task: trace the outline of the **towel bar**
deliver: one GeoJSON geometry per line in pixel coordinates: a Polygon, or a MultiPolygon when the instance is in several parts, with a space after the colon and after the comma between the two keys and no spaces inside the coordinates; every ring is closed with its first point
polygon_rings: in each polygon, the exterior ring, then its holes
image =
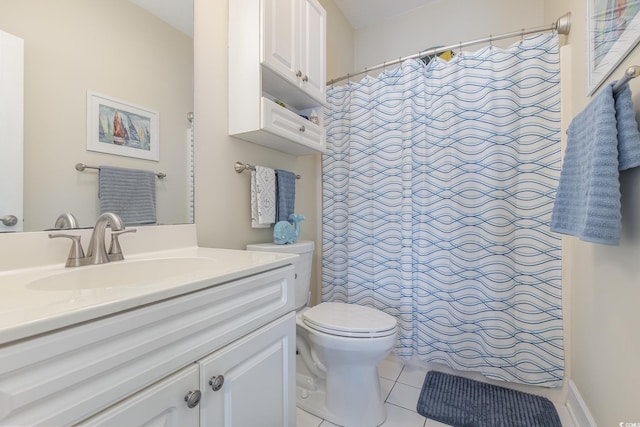
{"type": "MultiPolygon", "coordinates": [[[[98,170],[101,168],[99,167],[86,165],[82,163],[77,163],[74,168],[78,171],[83,171],[86,169],[93,169],[98,170]]],[[[162,172],[158,172],[154,174],[159,178],[157,179],[162,179],[166,177],[167,175],[162,172]]]]}
{"type": "MultiPolygon", "coordinates": [[[[235,162],[234,167],[235,171],[240,174],[241,173],[246,170],[251,170],[255,171],[255,166],[250,164],[246,164],[239,162],[235,162]]],[[[296,179],[301,179],[301,176],[298,174],[296,174],[296,179]]]]}
{"type": "Polygon", "coordinates": [[[615,93],[623,87],[627,82],[636,77],[640,76],[640,66],[635,65],[627,68],[623,77],[619,80],[617,82],[613,87],[613,92],[615,93]]]}

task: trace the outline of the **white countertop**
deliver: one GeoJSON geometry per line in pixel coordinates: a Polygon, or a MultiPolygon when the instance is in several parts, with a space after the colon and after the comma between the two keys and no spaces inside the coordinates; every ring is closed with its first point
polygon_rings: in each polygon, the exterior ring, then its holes
{"type": "Polygon", "coordinates": [[[61,280],[68,271],[82,269],[94,269],[99,274],[106,270],[97,270],[104,266],[90,266],[67,268],[62,264],[50,264],[37,267],[0,271],[0,345],[53,330],[165,299],[174,297],[290,264],[298,256],[263,252],[254,252],[238,250],[203,248],[195,246],[154,252],[139,253],[129,256],[125,260],[109,264],[130,263],[134,266],[146,264],[142,260],[173,258],[207,258],[207,267],[196,271],[171,273],[164,279],[134,285],[106,286],[95,288],[70,288],[50,289],[40,286],[33,287],[35,281],[58,274],[61,280]]]}

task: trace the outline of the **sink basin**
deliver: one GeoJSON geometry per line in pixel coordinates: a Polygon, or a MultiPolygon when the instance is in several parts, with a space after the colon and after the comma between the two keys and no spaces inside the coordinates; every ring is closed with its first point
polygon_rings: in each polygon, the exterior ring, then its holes
{"type": "Polygon", "coordinates": [[[120,287],[142,287],[168,281],[177,282],[193,281],[204,277],[210,274],[220,267],[219,263],[210,258],[186,257],[188,258],[168,258],[148,260],[139,260],[107,263],[99,265],[78,267],[37,279],[29,283],[26,287],[33,290],[48,290],[52,291],[69,290],[79,290],[102,289],[120,287]]]}

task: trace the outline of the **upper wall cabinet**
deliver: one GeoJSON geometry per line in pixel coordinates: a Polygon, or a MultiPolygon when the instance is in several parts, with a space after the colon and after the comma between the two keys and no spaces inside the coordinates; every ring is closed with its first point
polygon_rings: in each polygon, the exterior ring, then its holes
{"type": "Polygon", "coordinates": [[[326,13],[317,0],[235,0],[229,2],[229,134],[247,140],[295,155],[310,154],[325,151],[325,134],[322,124],[322,110],[325,102],[326,58],[326,13]],[[312,120],[313,116],[318,116],[317,124],[312,120]]]}
{"type": "Polygon", "coordinates": [[[264,0],[263,22],[264,26],[262,55],[261,60],[264,65],[285,79],[301,89],[311,97],[321,104],[325,101],[325,12],[316,0],[264,0]]]}

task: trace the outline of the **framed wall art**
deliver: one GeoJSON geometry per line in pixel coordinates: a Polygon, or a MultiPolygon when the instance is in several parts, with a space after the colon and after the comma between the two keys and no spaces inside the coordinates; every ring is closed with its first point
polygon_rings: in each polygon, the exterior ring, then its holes
{"type": "Polygon", "coordinates": [[[112,98],[92,91],[87,91],[87,150],[149,160],[159,161],[159,113],[150,109],[112,98]]]}
{"type": "Polygon", "coordinates": [[[640,0],[588,0],[588,68],[587,91],[589,95],[593,94],[603,82],[630,52],[640,40],[640,0]]]}

